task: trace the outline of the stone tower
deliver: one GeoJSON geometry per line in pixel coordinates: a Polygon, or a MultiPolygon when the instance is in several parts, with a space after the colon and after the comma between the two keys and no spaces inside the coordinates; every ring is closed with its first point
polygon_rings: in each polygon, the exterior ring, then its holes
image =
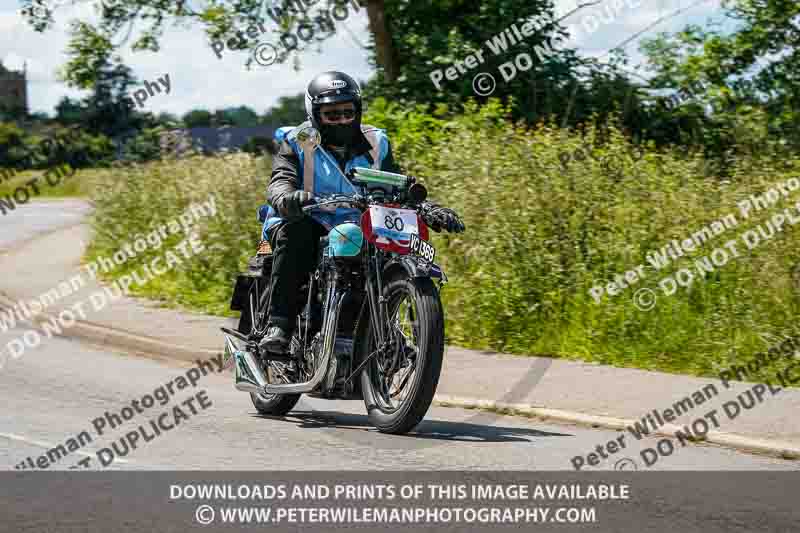
{"type": "Polygon", "coordinates": [[[26,71],[19,72],[7,70],[0,62],[0,109],[9,110],[23,110],[26,114],[28,110],[27,88],[26,71]]]}

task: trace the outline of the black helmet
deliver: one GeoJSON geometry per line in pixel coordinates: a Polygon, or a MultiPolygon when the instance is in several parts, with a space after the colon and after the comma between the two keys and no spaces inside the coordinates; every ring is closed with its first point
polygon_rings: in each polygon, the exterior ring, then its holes
{"type": "Polygon", "coordinates": [[[333,142],[337,144],[346,143],[354,139],[356,134],[361,132],[362,103],[361,90],[357,82],[347,74],[335,71],[328,71],[315,76],[309,84],[306,93],[305,103],[308,117],[314,127],[320,131],[323,142],[333,142]],[[333,104],[353,101],[356,113],[354,120],[349,125],[322,125],[320,114],[320,106],[327,104],[333,104]]]}

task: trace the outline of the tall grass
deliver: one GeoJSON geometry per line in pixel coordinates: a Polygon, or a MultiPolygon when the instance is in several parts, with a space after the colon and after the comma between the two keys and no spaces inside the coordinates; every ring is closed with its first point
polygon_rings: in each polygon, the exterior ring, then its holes
{"type": "MultiPolygon", "coordinates": [[[[147,234],[159,226],[176,219],[193,203],[207,201],[211,193],[215,195],[218,215],[211,218],[201,218],[195,227],[196,234],[206,244],[206,251],[142,287],[134,286],[134,292],[170,305],[175,305],[226,316],[233,280],[248,258],[253,255],[259,241],[260,229],[256,213],[257,207],[263,203],[269,162],[255,159],[245,153],[219,157],[194,156],[103,171],[94,174],[91,186],[95,210],[92,217],[94,237],[87,252],[87,259],[93,260],[100,256],[109,257],[125,243],[147,234]]],[[[109,273],[109,277],[116,277],[138,268],[180,241],[184,235],[172,235],[166,245],[148,250],[109,273]]]]}
{"type": "Polygon", "coordinates": [[[0,176],[0,197],[5,198],[13,195],[19,187],[27,190],[32,200],[39,197],[49,198],[79,197],[88,195],[88,190],[85,184],[87,174],[97,171],[91,169],[75,170],[73,175],[69,175],[74,171],[67,164],[59,166],[53,167],[50,180],[55,186],[50,186],[45,176],[46,170],[28,170],[12,173],[8,169],[8,178],[4,179],[0,176]],[[34,184],[38,190],[38,195],[30,182],[38,178],[34,184]],[[57,176],[61,174],[61,179],[57,176]]]}
{"type": "MultiPolygon", "coordinates": [[[[633,146],[613,124],[572,133],[547,124],[530,130],[507,123],[499,105],[474,108],[456,119],[441,119],[412,110],[400,111],[373,105],[370,123],[387,128],[395,143],[396,157],[427,184],[432,198],[461,212],[468,229],[463,235],[435,235],[433,242],[451,283],[441,292],[446,305],[448,341],[463,346],[524,354],[538,354],[708,376],[734,362],[740,363],[778,339],[796,333],[800,263],[797,228],[786,225],[783,231],[751,252],[740,244],[740,256],[671,296],[662,296],[655,282],[702,257],[778,211],[800,200],[800,193],[751,219],[741,220],[736,202],[799,173],[798,160],[779,162],[755,155],[734,161],[732,178],[724,180],[705,175],[708,166],[700,156],[633,146]],[[684,240],[699,229],[733,212],[742,223],[686,257],[657,272],[648,266],[643,280],[620,294],[595,303],[588,290],[647,261],[645,256],[673,239],[684,240]],[[647,287],[655,290],[659,301],[650,311],[639,310],[631,301],[635,291],[647,287]],[[591,157],[565,159],[580,148],[591,157]]],[[[89,255],[114,252],[122,241],[178,214],[192,201],[202,200],[215,191],[222,214],[199,229],[209,250],[187,267],[153,281],[141,293],[170,303],[224,315],[234,279],[254,251],[260,233],[254,210],[263,201],[269,162],[238,154],[224,159],[193,157],[98,174],[94,190],[107,192],[98,198],[94,222],[96,233],[89,255]]],[[[760,377],[774,379],[770,370],[760,377]]]]}

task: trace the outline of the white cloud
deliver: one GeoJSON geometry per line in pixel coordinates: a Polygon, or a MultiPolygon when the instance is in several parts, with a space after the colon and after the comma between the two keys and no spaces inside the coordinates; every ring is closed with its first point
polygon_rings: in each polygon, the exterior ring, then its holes
{"type": "Polygon", "coordinates": [[[618,45],[663,18],[663,20],[639,37],[635,38],[625,49],[632,56],[641,41],[663,31],[675,31],[684,27],[688,24],[702,24],[710,15],[720,15],[720,0],[706,0],[699,4],[697,0],[659,0],[655,1],[639,0],[607,0],[597,5],[584,8],[566,20],[576,31],[576,42],[580,50],[588,55],[596,55],[618,45]],[[682,13],[674,15],[677,11],[685,9],[682,13]]]}

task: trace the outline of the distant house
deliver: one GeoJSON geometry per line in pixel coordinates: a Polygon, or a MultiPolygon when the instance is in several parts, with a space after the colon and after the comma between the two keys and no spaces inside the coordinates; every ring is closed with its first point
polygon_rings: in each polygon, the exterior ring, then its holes
{"type": "Polygon", "coordinates": [[[268,139],[272,139],[276,128],[274,126],[262,125],[257,126],[247,127],[224,126],[220,127],[200,127],[190,128],[186,131],[191,140],[194,147],[208,153],[212,153],[224,150],[234,150],[241,149],[251,138],[258,137],[268,139]]]}

